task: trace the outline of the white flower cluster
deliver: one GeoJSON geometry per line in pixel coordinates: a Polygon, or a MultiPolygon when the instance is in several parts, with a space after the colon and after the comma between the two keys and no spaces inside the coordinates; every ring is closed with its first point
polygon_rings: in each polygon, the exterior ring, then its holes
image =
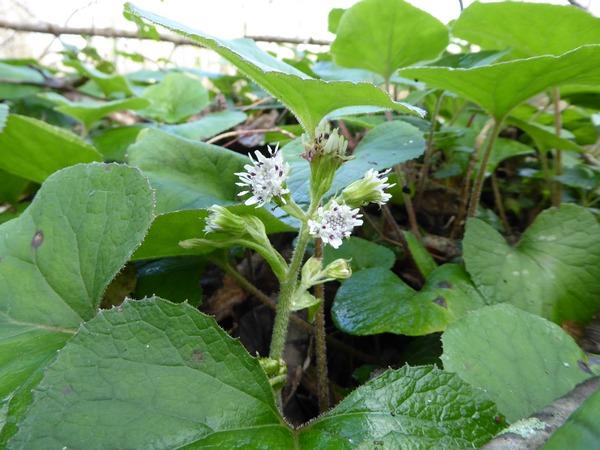
{"type": "Polygon", "coordinates": [[[252,205],[256,204],[258,208],[269,202],[274,198],[279,198],[285,204],[283,196],[290,193],[285,184],[289,171],[289,165],[284,162],[282,155],[277,146],[275,149],[268,147],[270,157],[267,157],[258,151],[255,152],[255,159],[250,156],[251,163],[244,166],[245,172],[236,173],[240,180],[236,185],[249,188],[237,195],[242,196],[248,194],[252,194],[245,202],[246,205],[252,205]]]}
{"type": "Polygon", "coordinates": [[[358,208],[354,209],[345,204],[339,204],[334,198],[324,207],[319,207],[314,218],[308,221],[309,231],[312,236],[321,238],[325,244],[329,244],[334,248],[338,248],[342,243],[342,239],[350,236],[352,231],[355,226],[360,226],[363,222],[358,208]]]}

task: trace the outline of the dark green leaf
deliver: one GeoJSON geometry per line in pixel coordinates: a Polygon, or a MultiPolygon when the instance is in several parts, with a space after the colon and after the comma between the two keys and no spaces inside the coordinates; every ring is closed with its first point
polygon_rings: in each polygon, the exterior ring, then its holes
{"type": "Polygon", "coordinates": [[[212,137],[241,123],[246,119],[246,114],[240,111],[222,111],[207,115],[195,121],[177,125],[168,125],[161,127],[165,131],[192,140],[203,140],[212,137]]]}
{"type": "Polygon", "coordinates": [[[403,231],[404,236],[412,258],[422,276],[426,278],[438,267],[431,255],[416,236],[411,231],[403,231]]]}
{"type": "Polygon", "coordinates": [[[356,335],[370,335],[388,332],[414,336],[424,335],[444,330],[449,323],[464,315],[470,310],[484,306],[484,301],[472,284],[468,276],[462,267],[452,264],[446,264],[433,271],[421,291],[415,291],[391,271],[380,268],[362,270],[343,283],[336,296],[332,311],[332,317],[337,327],[345,332],[356,335]]]}
{"type": "Polygon", "coordinates": [[[351,267],[354,272],[365,269],[379,267],[386,269],[390,269],[394,264],[395,258],[393,251],[388,248],[370,241],[356,237],[350,236],[337,250],[329,246],[325,246],[323,252],[323,264],[324,266],[339,258],[351,260],[351,267]]]}

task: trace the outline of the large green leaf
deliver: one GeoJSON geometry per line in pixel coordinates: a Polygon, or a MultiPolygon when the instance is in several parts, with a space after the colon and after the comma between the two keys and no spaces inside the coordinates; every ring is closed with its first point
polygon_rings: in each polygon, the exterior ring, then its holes
{"type": "Polygon", "coordinates": [[[4,129],[0,134],[0,168],[8,172],[29,180],[41,182],[54,172],[65,167],[75,164],[102,160],[100,153],[77,136],[64,129],[53,126],[34,118],[10,114],[4,129]]]}
{"type": "Polygon", "coordinates": [[[168,73],[163,80],[157,84],[149,87],[143,92],[143,98],[148,100],[150,104],[146,109],[140,111],[140,115],[163,122],[172,123],[178,123],[191,116],[198,113],[206,107],[209,103],[208,92],[200,80],[188,73],[168,73]]]}
{"type": "Polygon", "coordinates": [[[106,73],[96,69],[96,68],[86,66],[80,60],[70,59],[64,62],[65,65],[75,68],[77,72],[93,81],[105,96],[110,97],[120,97],[133,95],[132,88],[127,79],[123,76],[116,73],[106,73]]]}
{"type": "Polygon", "coordinates": [[[452,28],[452,34],[487,49],[511,49],[511,57],[524,57],[542,55],[558,55],[583,45],[600,43],[600,20],[582,9],[566,6],[520,2],[507,2],[485,3],[475,2],[464,10],[452,28]]]}
{"type": "Polygon", "coordinates": [[[258,48],[253,41],[246,39],[231,41],[216,38],[138,8],[128,3],[125,7],[127,12],[165,27],[199,43],[213,50],[226,59],[267,91],[286,105],[294,114],[307,132],[312,135],[321,119],[328,113],[343,107],[357,105],[374,105],[405,112],[422,114],[420,109],[404,103],[394,101],[385,93],[371,84],[335,81],[329,82],[312,78],[291,66],[275,58],[258,48]]]}
{"type": "Polygon", "coordinates": [[[29,185],[29,181],[21,177],[11,174],[0,169],[0,205],[4,203],[16,203],[27,186],[29,185]]]}
{"type": "Polygon", "coordinates": [[[152,195],[148,183],[136,169],[117,165],[90,164],[71,167],[60,171],[49,177],[38,192],[32,204],[19,218],[3,224],[0,228],[0,398],[5,407],[13,397],[27,396],[29,391],[27,386],[37,373],[76,331],[82,321],[93,317],[106,286],[129,258],[142,239],[152,220],[152,195]]]}
{"type": "Polygon", "coordinates": [[[9,64],[0,61],[0,98],[4,100],[12,100],[31,95],[43,90],[44,76],[37,70],[31,67],[9,64]]]}
{"type": "Polygon", "coordinates": [[[242,346],[223,331],[213,319],[184,304],[176,305],[158,298],[142,301],[126,301],[121,307],[101,312],[96,318],[85,324],[60,353],[33,394],[33,403],[10,445],[15,448],[41,449],[46,448],[178,448],[185,445],[207,447],[211,444],[224,448],[238,448],[259,443],[262,448],[293,448],[292,432],[279,415],[271,387],[257,360],[249,356],[242,346]]]}
{"type": "Polygon", "coordinates": [[[529,122],[516,117],[510,116],[507,120],[508,124],[513,125],[519,128],[529,135],[533,140],[538,148],[542,150],[557,149],[568,150],[581,153],[585,150],[575,142],[570,140],[565,137],[565,130],[561,130],[561,137],[557,136],[553,127],[545,126],[535,122],[529,122]]]}
{"type": "Polygon", "coordinates": [[[127,157],[129,163],[139,167],[150,180],[152,186],[157,192],[157,213],[163,213],[186,209],[206,208],[216,204],[231,204],[239,202],[236,185],[237,177],[234,173],[244,171],[243,166],[249,162],[248,158],[240,154],[224,148],[200,142],[196,142],[154,129],[146,129],[141,132],[135,144],[129,147],[127,157]]]}
{"type": "Polygon", "coordinates": [[[188,139],[197,140],[201,140],[212,137],[241,123],[246,119],[246,114],[240,111],[234,111],[228,110],[209,114],[195,121],[177,125],[166,125],[161,128],[168,132],[188,139]]]}
{"type": "Polygon", "coordinates": [[[469,68],[423,67],[402,69],[400,75],[417,79],[434,87],[451,91],[464,97],[478,104],[498,120],[503,118],[518,104],[551,87],[567,84],[596,85],[600,82],[600,65],[596,63],[600,58],[600,45],[587,45],[558,56],[541,56],[478,67],[469,68]]]}
{"type": "Polygon", "coordinates": [[[542,450],[561,450],[569,448],[576,449],[592,449],[598,446],[600,439],[600,423],[598,419],[600,416],[600,389],[589,397],[567,420],[550,438],[544,446],[542,450]]]}
{"type": "Polygon", "coordinates": [[[263,448],[268,449],[323,448],[349,449],[382,439],[421,449],[436,446],[470,447],[485,443],[500,429],[494,405],[455,376],[433,367],[407,367],[386,373],[355,391],[334,409],[303,429],[295,432],[287,425],[278,412],[270,385],[257,360],[250,357],[240,344],[228,336],[213,320],[186,304],[176,305],[158,298],[142,301],[128,301],[118,308],[103,312],[82,327],[76,336],[64,348],[33,393],[33,403],[11,443],[11,447],[33,449],[55,447],[88,448],[178,448],[186,445],[196,448],[263,448]]]}
{"type": "MultiPolygon", "coordinates": [[[[364,176],[366,171],[370,169],[381,170],[389,168],[395,165],[418,157],[424,152],[425,142],[421,131],[415,127],[403,121],[391,121],[379,125],[368,132],[354,150],[352,159],[343,164],[341,168],[337,171],[329,194],[331,195],[364,176]]],[[[288,181],[288,185],[295,199],[302,203],[309,203],[310,165],[300,155],[303,151],[301,140],[296,139],[282,149],[285,158],[292,168],[288,181]]]]}
{"type": "Polygon", "coordinates": [[[600,306],[600,226],[594,216],[583,207],[567,204],[557,208],[552,208],[543,212],[525,232],[516,246],[511,247],[494,228],[479,219],[470,219],[467,224],[465,236],[463,243],[465,265],[475,284],[488,301],[495,303],[506,302],[559,323],[569,320],[588,321],[600,306]]]}
{"type": "Polygon", "coordinates": [[[350,334],[359,335],[369,335],[389,332],[399,334],[418,336],[444,330],[448,325],[471,310],[484,306],[484,301],[472,284],[468,276],[462,267],[452,264],[446,264],[433,271],[421,291],[415,291],[391,271],[381,268],[375,268],[362,270],[343,283],[336,296],[332,311],[333,320],[338,328],[350,334]]]}
{"type": "Polygon", "coordinates": [[[456,373],[464,380],[473,386],[483,388],[510,422],[526,417],[568,392],[577,384],[590,376],[587,358],[571,337],[558,326],[544,319],[508,305],[495,305],[471,312],[464,318],[450,325],[442,337],[444,352],[442,358],[445,369],[456,373]]]}
{"type": "Polygon", "coordinates": [[[91,127],[95,122],[109,114],[117,111],[128,110],[136,110],[149,106],[149,101],[145,99],[135,97],[104,102],[94,101],[86,101],[74,102],[56,93],[52,93],[38,94],[38,96],[47,100],[56,105],[56,110],[72,117],[83,123],[86,128],[91,127]]]}
{"type": "Polygon", "coordinates": [[[148,126],[143,124],[129,126],[115,127],[95,131],[90,137],[93,143],[102,154],[105,160],[121,162],[125,160],[125,155],[128,147],[136,141],[137,137],[141,130],[148,126]]]}
{"type": "Polygon", "coordinates": [[[336,37],[331,47],[331,51],[335,62],[341,66],[367,69],[378,74],[388,80],[398,68],[407,66],[417,62],[435,59],[448,46],[448,30],[445,25],[432,16],[403,0],[362,0],[344,12],[336,29],[336,37]]]}
{"type": "Polygon", "coordinates": [[[397,370],[390,370],[353,392],[335,407],[301,430],[300,437],[300,449],[347,450],[360,448],[381,449],[473,448],[482,445],[501,429],[494,404],[459,379],[456,375],[444,372],[432,366],[414,367],[406,366],[397,370]]]}

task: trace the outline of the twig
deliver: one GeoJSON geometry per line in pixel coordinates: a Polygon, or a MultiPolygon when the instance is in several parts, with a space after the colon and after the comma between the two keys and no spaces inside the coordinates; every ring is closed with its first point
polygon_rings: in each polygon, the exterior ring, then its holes
{"type": "Polygon", "coordinates": [[[474,217],[476,214],[480,199],[485,178],[485,174],[488,161],[493,150],[496,139],[500,131],[502,121],[494,118],[492,131],[490,133],[485,150],[479,162],[480,166],[473,187],[468,209],[468,217],[474,217]]]}
{"type": "Polygon", "coordinates": [[[480,150],[484,142],[490,128],[493,124],[493,120],[489,119],[486,123],[476,138],[474,148],[470,158],[461,191],[460,201],[458,213],[451,232],[450,237],[452,239],[456,238],[462,229],[467,210],[468,198],[471,187],[471,179],[476,163],[479,158],[480,150]]]}
{"type": "MultiPolygon", "coordinates": [[[[119,30],[111,28],[78,27],[62,26],[47,23],[39,24],[19,24],[13,23],[7,20],[0,20],[0,28],[10,29],[15,31],[48,34],[55,36],[66,35],[72,35],[95,36],[111,38],[120,38],[144,40],[157,40],[150,37],[142,36],[138,35],[137,31],[119,30]]],[[[255,41],[288,44],[306,44],[328,46],[332,41],[309,38],[301,38],[255,35],[247,35],[246,37],[255,41]]],[[[192,40],[164,34],[160,34],[158,41],[169,42],[179,45],[189,45],[202,47],[202,45],[192,40]]]]}
{"type": "Polygon", "coordinates": [[[421,201],[433,154],[433,142],[437,119],[440,111],[443,98],[443,92],[440,92],[439,96],[437,97],[431,117],[431,126],[427,140],[423,163],[420,172],[417,186],[415,203],[418,207],[421,201]]]}
{"type": "MultiPolygon", "coordinates": [[[[276,309],[276,303],[267,295],[255,286],[233,267],[228,263],[224,263],[219,260],[212,261],[216,264],[236,281],[241,288],[245,290],[266,306],[275,311],[276,309]]],[[[365,362],[373,364],[381,364],[378,358],[360,351],[329,335],[325,338],[330,346],[347,353],[365,362]]],[[[303,329],[308,333],[313,334],[315,329],[311,324],[294,314],[291,314],[290,319],[293,324],[303,329]]]]}
{"type": "Polygon", "coordinates": [[[223,133],[216,136],[205,142],[211,144],[226,138],[238,136],[243,135],[264,133],[271,132],[279,132],[292,139],[294,139],[297,137],[292,133],[278,127],[273,128],[263,129],[256,129],[236,130],[223,133]]]}
{"type": "MultiPolygon", "coordinates": [[[[329,383],[327,361],[326,333],[325,326],[324,301],[324,284],[319,284],[314,287],[314,292],[316,297],[320,302],[317,309],[315,317],[315,324],[314,329],[316,362],[318,385],[318,400],[320,414],[326,411],[330,408],[329,383]]],[[[323,244],[321,238],[315,239],[315,246],[314,255],[318,258],[322,257],[323,244]]]]}

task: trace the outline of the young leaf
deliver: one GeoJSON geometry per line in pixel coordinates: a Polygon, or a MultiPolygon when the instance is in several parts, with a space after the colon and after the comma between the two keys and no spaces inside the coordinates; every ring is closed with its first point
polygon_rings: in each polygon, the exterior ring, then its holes
{"type": "Polygon", "coordinates": [[[141,116],[168,123],[178,123],[189,117],[202,111],[209,103],[208,93],[200,80],[188,74],[175,72],[167,74],[163,80],[157,84],[149,87],[144,92],[142,97],[151,103],[146,109],[139,112],[141,116]]]}
{"type": "Polygon", "coordinates": [[[579,8],[547,4],[538,4],[522,2],[507,2],[485,3],[475,2],[462,12],[459,18],[452,27],[452,34],[487,49],[503,50],[508,48],[512,57],[525,57],[541,55],[558,55],[586,44],[596,44],[600,42],[600,19],[579,8]]]}
{"type": "Polygon", "coordinates": [[[279,415],[270,385],[257,360],[249,356],[245,349],[218,326],[214,320],[186,304],[177,305],[158,298],[142,301],[128,301],[120,307],[101,312],[92,320],[85,324],[60,353],[55,363],[47,369],[43,379],[33,395],[33,403],[9,446],[25,448],[89,448],[92,441],[95,448],[177,448],[186,445],[207,446],[211,443],[221,448],[259,442],[268,448],[293,448],[292,432],[279,415]]]}
{"type": "Polygon", "coordinates": [[[479,219],[469,219],[463,243],[465,265],[475,284],[490,303],[507,302],[560,324],[567,320],[587,322],[600,307],[600,286],[597,281],[600,277],[600,226],[593,215],[582,207],[566,204],[558,208],[552,208],[543,212],[525,232],[515,247],[509,246],[501,235],[489,225],[479,219]]]}
{"type": "Polygon", "coordinates": [[[366,269],[353,274],[352,278],[344,282],[337,293],[332,310],[332,318],[338,328],[352,335],[373,335],[387,332],[415,336],[424,335],[444,330],[448,324],[465,315],[468,311],[485,306],[484,301],[472,284],[468,276],[462,267],[452,264],[446,264],[433,271],[421,291],[415,291],[392,272],[381,268],[366,269]]]}
{"type": "Polygon", "coordinates": [[[0,134],[0,168],[8,172],[32,181],[41,182],[54,172],[58,170],[75,164],[102,160],[100,153],[80,138],[67,130],[53,126],[36,119],[19,115],[10,114],[4,129],[0,134]]]}
{"type": "Polygon", "coordinates": [[[405,448],[418,449],[441,448],[469,448],[481,446],[503,427],[497,421],[496,407],[478,392],[471,388],[454,374],[444,372],[433,366],[411,367],[406,366],[397,370],[390,370],[354,391],[333,409],[300,430],[300,448],[313,449],[320,448],[349,450],[359,448],[405,448]]]}
{"type": "Polygon", "coordinates": [[[213,50],[234,65],[242,72],[283,103],[293,112],[307,133],[313,135],[317,125],[327,113],[343,107],[357,105],[374,105],[414,114],[423,114],[422,110],[401,102],[395,102],[386,94],[375,86],[366,83],[328,82],[312,78],[291,66],[276,59],[256,46],[254,42],[246,39],[230,41],[219,39],[143,10],[128,3],[125,6],[125,11],[181,34],[213,50]]]}
{"type": "Polygon", "coordinates": [[[335,63],[341,66],[366,69],[376,73],[388,80],[397,69],[422,61],[435,59],[448,45],[448,30],[445,25],[432,16],[403,0],[361,0],[343,13],[336,30],[336,37],[330,49],[335,63]]]}
{"type": "MultiPolygon", "coordinates": [[[[82,322],[93,317],[105,288],[140,243],[152,219],[152,195],[147,180],[135,169],[118,165],[90,164],[71,167],[60,171],[49,177],[38,192],[29,208],[17,219],[0,225],[0,355],[0,397],[6,406],[10,399],[29,394],[28,388],[20,389],[21,385],[27,385],[74,333],[82,322]]],[[[9,417],[9,424],[13,424],[15,418],[9,417]]]]}
{"type": "Polygon", "coordinates": [[[37,96],[56,104],[55,110],[70,116],[83,123],[86,128],[90,128],[93,124],[110,113],[125,110],[136,110],[146,107],[150,104],[146,99],[133,97],[133,98],[122,99],[105,102],[91,101],[74,102],[54,92],[39,94],[37,96]]]}
{"type": "Polygon", "coordinates": [[[511,422],[528,416],[568,392],[577,384],[590,376],[586,355],[568,334],[555,324],[509,305],[495,305],[471,312],[464,318],[450,325],[442,337],[444,352],[442,358],[445,369],[456,373],[472,386],[484,389],[500,410],[511,422]]]}
{"type": "Polygon", "coordinates": [[[400,75],[405,77],[414,78],[438,88],[448,90],[460,95],[478,104],[498,120],[502,119],[518,104],[551,87],[567,84],[595,85],[600,82],[600,65],[596,63],[600,57],[600,45],[587,45],[558,56],[541,56],[466,69],[441,67],[422,67],[402,69],[400,75]]]}

